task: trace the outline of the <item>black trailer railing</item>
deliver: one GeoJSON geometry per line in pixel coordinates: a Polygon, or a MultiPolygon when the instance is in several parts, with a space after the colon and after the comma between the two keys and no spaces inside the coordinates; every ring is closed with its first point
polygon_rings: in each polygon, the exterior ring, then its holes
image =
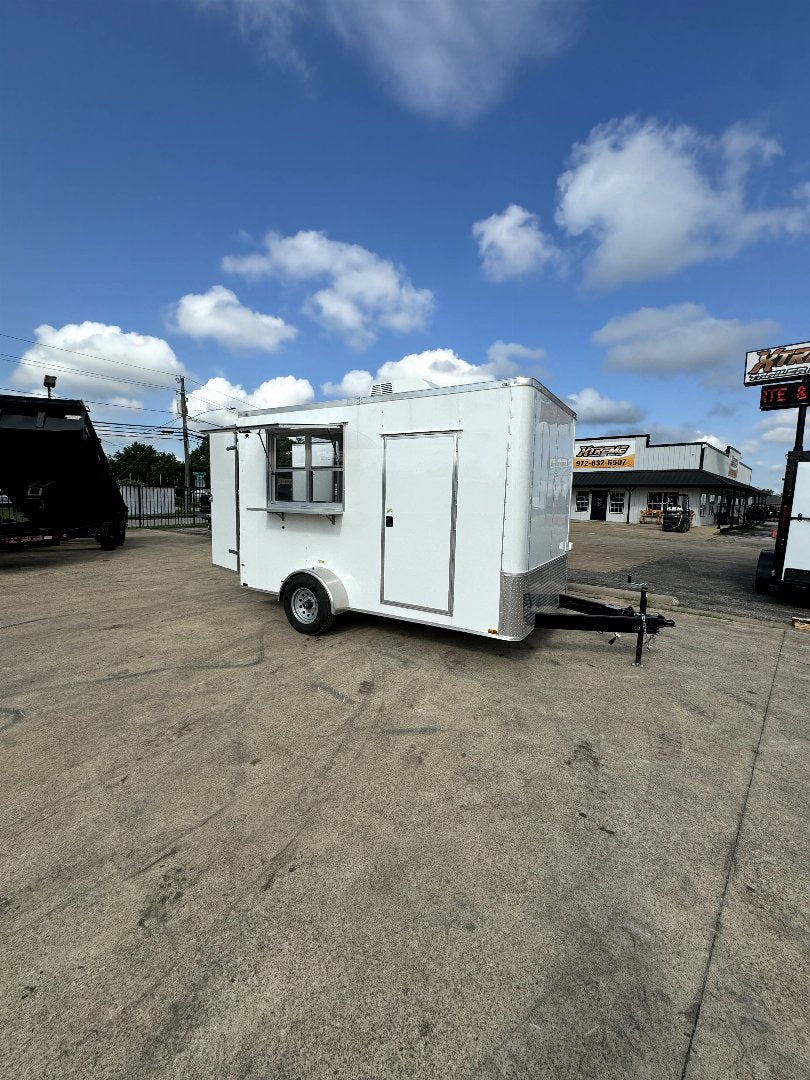
{"type": "Polygon", "coordinates": [[[182,486],[146,484],[119,482],[119,487],[128,509],[128,528],[206,527],[210,527],[210,513],[211,497],[209,488],[195,488],[187,489],[182,486]]]}

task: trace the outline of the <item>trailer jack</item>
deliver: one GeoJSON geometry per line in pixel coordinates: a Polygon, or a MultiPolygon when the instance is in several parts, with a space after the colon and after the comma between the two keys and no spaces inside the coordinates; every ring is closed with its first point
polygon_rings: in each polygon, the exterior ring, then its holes
{"type": "Polygon", "coordinates": [[[621,633],[635,633],[637,639],[634,666],[642,666],[642,651],[646,640],[650,645],[654,637],[661,629],[675,627],[675,622],[659,614],[647,614],[647,585],[640,585],[641,592],[638,612],[631,606],[621,607],[563,593],[559,597],[559,608],[564,610],[535,613],[535,627],[541,629],[564,629],[585,631],[608,632],[613,635],[609,644],[613,644],[621,633]]]}

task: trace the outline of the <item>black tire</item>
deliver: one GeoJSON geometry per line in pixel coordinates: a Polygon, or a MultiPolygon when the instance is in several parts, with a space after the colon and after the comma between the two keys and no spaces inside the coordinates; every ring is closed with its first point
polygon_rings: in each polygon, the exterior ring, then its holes
{"type": "Polygon", "coordinates": [[[332,611],[328,595],[322,584],[315,578],[306,574],[296,574],[286,584],[282,598],[285,614],[291,626],[300,633],[311,636],[319,635],[330,629],[335,617],[332,611]]]}
{"type": "Polygon", "coordinates": [[[104,522],[99,530],[98,539],[99,543],[102,550],[109,551],[114,550],[117,545],[116,530],[111,522],[104,522]]]}
{"type": "Polygon", "coordinates": [[[761,552],[757,564],[754,588],[756,593],[765,594],[770,592],[773,584],[773,579],[771,575],[774,559],[774,551],[767,549],[761,552]]]}

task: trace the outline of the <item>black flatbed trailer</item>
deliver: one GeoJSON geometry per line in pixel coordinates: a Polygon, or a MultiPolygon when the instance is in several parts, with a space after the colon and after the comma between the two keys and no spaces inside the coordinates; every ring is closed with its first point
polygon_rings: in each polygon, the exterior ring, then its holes
{"type": "Polygon", "coordinates": [[[50,545],[78,537],[94,537],[106,551],[124,544],[128,511],[85,405],[79,399],[55,399],[18,395],[0,395],[0,490],[10,501],[0,509],[0,549],[50,545]]]}

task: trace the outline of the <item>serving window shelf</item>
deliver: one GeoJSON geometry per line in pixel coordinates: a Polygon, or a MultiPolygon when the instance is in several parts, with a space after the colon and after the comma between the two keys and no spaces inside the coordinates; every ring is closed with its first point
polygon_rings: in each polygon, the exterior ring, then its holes
{"type": "Polygon", "coordinates": [[[254,512],[261,512],[278,515],[283,521],[286,514],[330,517],[333,524],[336,517],[344,514],[344,506],[340,504],[318,503],[297,504],[292,502],[274,502],[261,507],[247,507],[245,511],[254,512]]]}

